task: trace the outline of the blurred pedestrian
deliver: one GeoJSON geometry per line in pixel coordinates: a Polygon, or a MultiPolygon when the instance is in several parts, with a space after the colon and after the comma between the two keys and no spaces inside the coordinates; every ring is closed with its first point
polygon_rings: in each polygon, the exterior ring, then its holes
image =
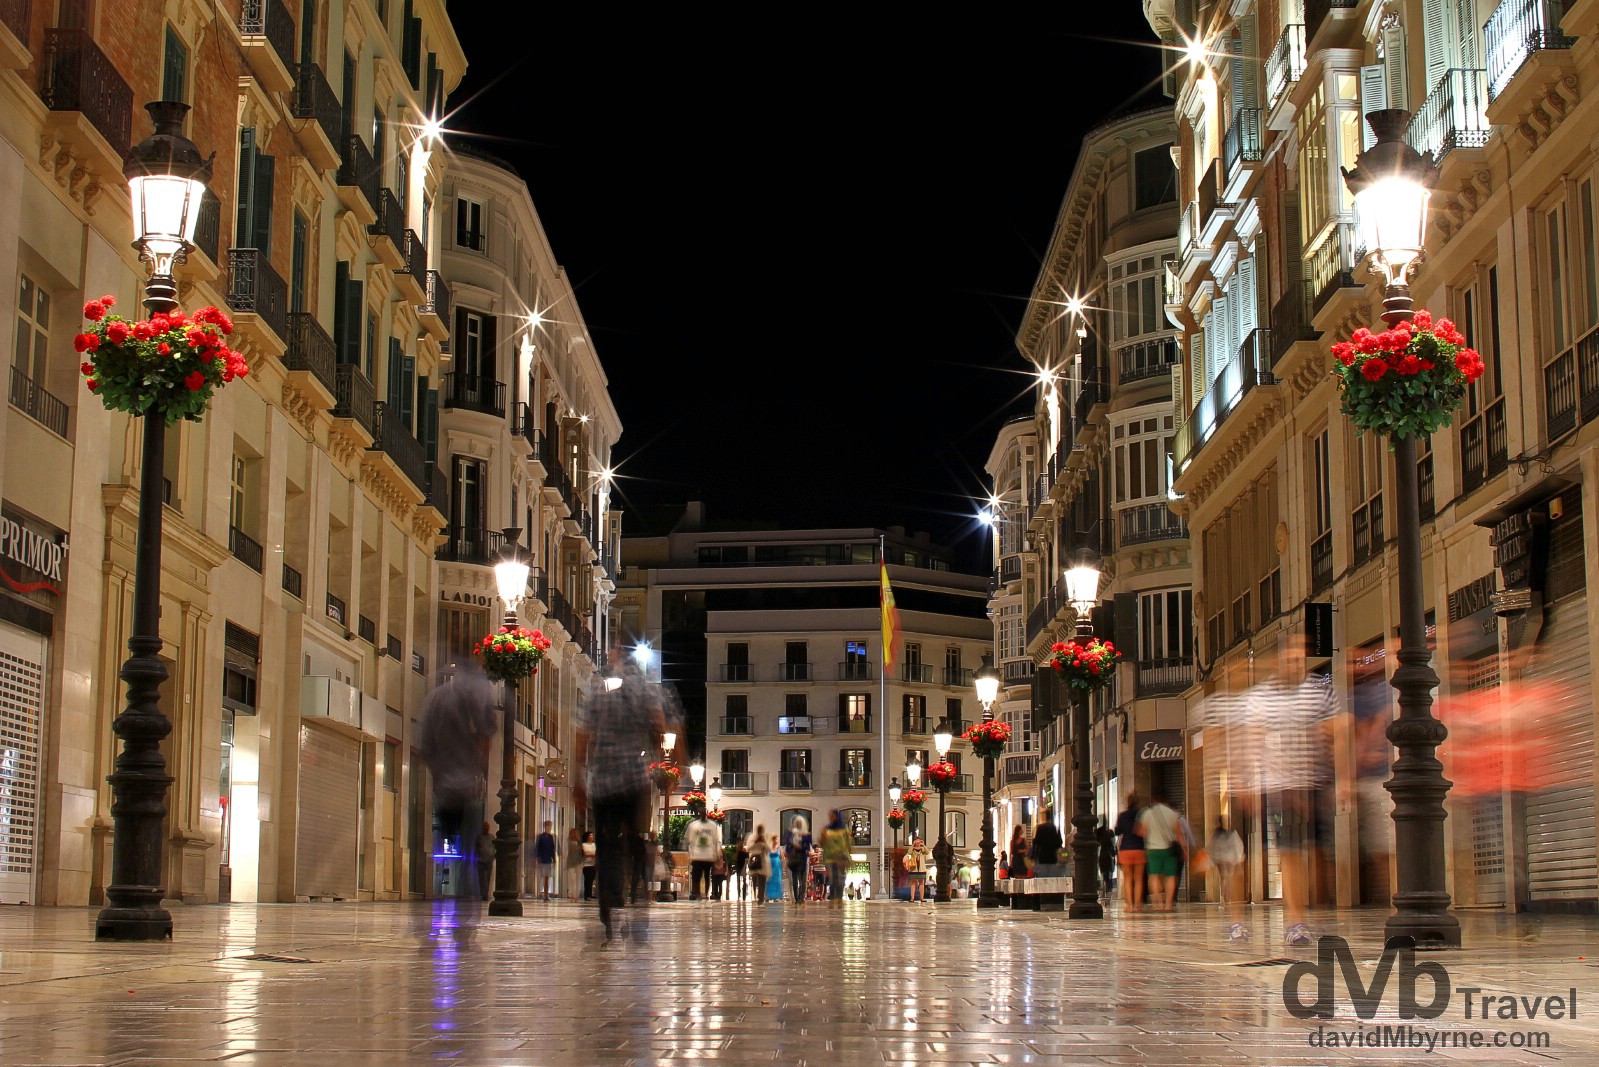
{"type": "Polygon", "coordinates": [[[596,859],[597,847],[595,835],[591,830],[583,834],[582,845],[582,872],[583,886],[582,899],[586,901],[594,898],[594,892],[596,877],[596,859]]]}
{"type": "Polygon", "coordinates": [[[910,848],[905,854],[902,863],[905,870],[910,891],[909,901],[913,903],[926,900],[926,887],[929,852],[923,838],[915,837],[910,848]]]}
{"type": "Polygon", "coordinates": [[[1152,790],[1150,806],[1143,810],[1139,818],[1139,833],[1144,838],[1153,902],[1159,911],[1173,911],[1177,875],[1179,870],[1179,855],[1182,845],[1177,813],[1167,804],[1163,791],[1157,788],[1152,790]]]}
{"type": "Polygon", "coordinates": [[[462,836],[468,808],[483,803],[490,743],[501,725],[493,685],[474,663],[457,667],[449,680],[433,689],[425,699],[418,731],[418,742],[423,760],[429,769],[442,851],[467,855],[462,836]]]}
{"type": "Polygon", "coordinates": [[[1023,825],[1017,824],[1013,829],[1009,850],[1009,858],[1010,878],[1024,878],[1028,876],[1028,866],[1027,862],[1028,848],[1026,833],[1023,825]]]}
{"type": "Polygon", "coordinates": [[[493,884],[492,875],[496,854],[496,842],[489,822],[485,821],[475,841],[474,854],[480,893],[483,901],[490,900],[493,884]]]}
{"type": "Polygon", "coordinates": [[[782,878],[782,855],[778,834],[773,834],[770,838],[770,850],[768,854],[768,872],[766,894],[768,900],[779,901],[783,899],[782,878]]]}
{"type": "Polygon", "coordinates": [[[568,833],[563,856],[561,879],[565,887],[562,896],[572,900],[579,900],[581,889],[581,870],[583,858],[581,833],[574,825],[568,833]]]}
{"type": "Polygon", "coordinates": [[[1115,828],[1117,860],[1123,899],[1130,912],[1136,912],[1141,908],[1144,899],[1146,858],[1145,841],[1138,828],[1141,805],[1140,798],[1135,794],[1129,794],[1125,808],[1118,816],[1115,828]]]}
{"type": "Polygon", "coordinates": [[[1064,875],[1064,864],[1061,859],[1064,842],[1060,830],[1053,824],[1053,811],[1049,808],[1044,808],[1033,836],[1032,849],[1034,860],[1034,874],[1038,877],[1059,877],[1064,875]]]}
{"type": "Polygon", "coordinates": [[[554,884],[557,842],[553,832],[553,823],[545,820],[542,830],[533,843],[533,851],[535,863],[535,882],[532,891],[540,894],[543,901],[549,902],[554,884]]]}
{"type": "Polygon", "coordinates": [[[803,816],[795,815],[791,821],[787,840],[784,845],[784,859],[789,875],[794,905],[803,904],[809,879],[810,858],[813,842],[807,822],[803,816]]]}
{"type": "Polygon", "coordinates": [[[1226,825],[1222,818],[1218,816],[1217,823],[1210,837],[1207,848],[1210,860],[1215,868],[1220,885],[1219,898],[1223,904],[1241,895],[1241,887],[1233,885],[1234,878],[1240,872],[1245,853],[1242,839],[1237,832],[1226,825]]]}
{"type": "Polygon", "coordinates": [[[1116,848],[1115,835],[1102,815],[1094,833],[1098,844],[1098,861],[1102,894],[1109,893],[1113,887],[1113,877],[1116,867],[1116,848]]]}
{"type": "Polygon", "coordinates": [[[747,845],[748,837],[737,840],[730,872],[731,882],[729,888],[729,899],[744,899],[747,886],[746,881],[746,872],[750,857],[747,845]]]}
{"type": "Polygon", "coordinates": [[[823,833],[821,843],[822,859],[828,870],[828,901],[830,906],[843,906],[843,891],[854,838],[846,827],[841,812],[837,809],[832,809],[827,826],[823,833]]]}
{"type": "Polygon", "coordinates": [[[636,853],[637,845],[650,823],[650,786],[646,776],[646,754],[659,748],[661,734],[668,729],[669,713],[658,686],[651,685],[631,658],[623,656],[619,644],[613,641],[611,652],[615,676],[600,680],[585,693],[577,715],[577,762],[587,770],[587,787],[596,833],[600,920],[607,945],[615,935],[613,912],[623,906],[630,855],[635,861],[635,879],[644,858],[636,853]]]}
{"type": "Polygon", "coordinates": [[[769,855],[764,824],[757,824],[753,833],[746,839],[744,846],[749,897],[761,905],[767,904],[767,894],[766,889],[769,870],[769,855]]]}
{"type": "Polygon", "coordinates": [[[720,825],[701,812],[685,829],[685,839],[687,843],[691,869],[690,888],[690,900],[699,900],[709,897],[712,886],[714,868],[721,855],[722,843],[720,825]]]}

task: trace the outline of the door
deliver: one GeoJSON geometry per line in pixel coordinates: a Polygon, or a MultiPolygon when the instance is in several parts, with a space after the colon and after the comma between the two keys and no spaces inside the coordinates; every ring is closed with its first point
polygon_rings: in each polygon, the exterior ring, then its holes
{"type": "Polygon", "coordinates": [[[0,630],[0,903],[34,903],[35,885],[39,828],[39,770],[48,642],[41,636],[3,626],[0,630]]]}
{"type": "Polygon", "coordinates": [[[1599,896],[1599,861],[1595,841],[1594,732],[1586,600],[1580,593],[1549,606],[1543,631],[1521,682],[1524,728],[1534,741],[1537,757],[1528,761],[1525,774],[1527,793],[1525,816],[1526,864],[1529,899],[1533,902],[1592,900],[1599,896]]]}
{"type": "Polygon", "coordinates": [[[355,739],[309,723],[301,723],[295,889],[295,896],[330,899],[356,899],[357,893],[358,843],[361,816],[360,795],[360,743],[355,739]]]}

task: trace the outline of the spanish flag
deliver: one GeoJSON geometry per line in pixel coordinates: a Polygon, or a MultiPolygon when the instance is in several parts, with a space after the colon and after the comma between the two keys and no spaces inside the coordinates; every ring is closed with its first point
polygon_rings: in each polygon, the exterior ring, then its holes
{"type": "Polygon", "coordinates": [[[885,563],[881,567],[881,587],[880,591],[883,658],[885,674],[893,668],[895,654],[894,646],[899,630],[899,618],[885,563]]]}

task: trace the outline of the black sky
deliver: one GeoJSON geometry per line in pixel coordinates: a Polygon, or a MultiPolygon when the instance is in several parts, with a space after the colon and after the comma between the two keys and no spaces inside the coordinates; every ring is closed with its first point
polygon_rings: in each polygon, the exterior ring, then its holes
{"type": "Polygon", "coordinates": [[[474,1],[450,6],[470,66],[448,126],[516,165],[527,182],[557,257],[572,278],[624,426],[616,454],[624,509],[703,500],[715,520],[924,529],[976,559],[981,545],[971,517],[986,480],[982,468],[999,424],[1027,410],[1025,366],[1015,351],[1014,336],[1085,130],[1148,96],[1160,68],[1152,37],[1135,0],[1051,5],[1051,15],[907,21],[889,15],[767,8],[736,19],[675,6],[648,22],[614,5],[573,5],[581,11],[474,1]]]}

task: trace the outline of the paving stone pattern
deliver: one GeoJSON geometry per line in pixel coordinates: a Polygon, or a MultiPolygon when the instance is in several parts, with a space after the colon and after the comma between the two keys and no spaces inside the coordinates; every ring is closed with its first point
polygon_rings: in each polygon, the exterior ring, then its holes
{"type": "MultiPolygon", "coordinates": [[[[844,907],[679,902],[630,911],[618,940],[605,947],[592,906],[527,902],[523,920],[490,919],[476,902],[189,907],[175,911],[176,941],[162,945],[96,944],[90,909],[0,908],[0,1064],[160,1066],[202,1063],[351,1067],[418,1063],[605,1067],[690,1060],[839,1067],[852,1064],[1203,1064],[1599,1064],[1598,919],[1462,915],[1468,948],[1422,958],[1444,962],[1454,985],[1537,997],[1579,990],[1576,1019],[1487,1023],[1484,1031],[1546,1032],[1547,1048],[1327,1049],[1308,1043],[1318,1029],[1357,1036],[1400,1024],[1394,978],[1373,1021],[1362,1025],[1336,978],[1337,1016],[1328,1023],[1291,1017],[1282,1001],[1283,960],[1314,959],[1315,948],[1284,948],[1280,912],[1251,908],[1252,941],[1233,945],[1217,909],[1195,904],[1173,915],[1118,913],[1092,925],[1059,916],[889,902],[850,902],[844,907]]],[[[1348,937],[1368,982],[1381,946],[1382,911],[1313,915],[1316,930],[1348,937]]],[[[1444,1017],[1410,1022],[1422,1034],[1468,1029],[1457,994],[1444,1017]]]]}

